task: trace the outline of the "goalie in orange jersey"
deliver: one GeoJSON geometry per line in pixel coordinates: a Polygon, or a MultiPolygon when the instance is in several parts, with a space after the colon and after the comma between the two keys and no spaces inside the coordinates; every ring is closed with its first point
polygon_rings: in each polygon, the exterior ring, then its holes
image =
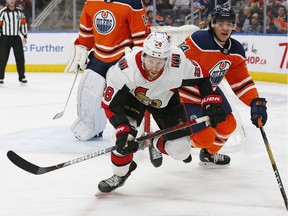
{"type": "MultiPolygon", "coordinates": [[[[179,45],[188,59],[194,60],[200,64],[203,69],[210,72],[210,81],[214,89],[215,95],[221,95],[223,100],[222,105],[226,113],[226,120],[215,125],[214,118],[210,118],[211,126],[199,125],[191,128],[193,133],[190,137],[193,147],[201,148],[200,153],[200,165],[228,165],[230,162],[230,157],[227,155],[217,153],[224,145],[230,136],[236,128],[236,121],[233,115],[230,105],[219,86],[221,80],[225,77],[233,91],[243,103],[251,107],[251,122],[258,127],[257,119],[261,118],[263,126],[267,121],[266,102],[266,98],[260,98],[254,82],[248,72],[245,61],[245,52],[242,45],[236,40],[230,37],[235,27],[236,18],[233,9],[229,7],[221,5],[217,5],[212,12],[212,20],[210,21],[208,30],[200,30],[187,37],[183,43],[179,45]]],[[[186,87],[184,86],[179,89],[181,98],[184,103],[188,117],[200,117],[209,114],[209,109],[206,109],[206,112],[202,112],[198,88],[194,87],[186,87]]]]}
{"type": "Polygon", "coordinates": [[[86,141],[95,138],[101,137],[107,122],[103,109],[101,107],[101,102],[105,85],[106,75],[108,69],[116,63],[120,58],[124,56],[126,50],[136,46],[142,46],[145,38],[146,28],[147,23],[146,18],[146,13],[141,0],[125,1],[127,0],[87,0],[84,5],[80,19],[80,28],[78,37],[74,43],[74,50],[66,67],[64,72],[76,72],[77,68],[85,70],[79,85],[77,95],[77,113],[78,117],[70,127],[75,137],[81,141],[86,141]],[[91,50],[89,57],[87,53],[91,50]]]}

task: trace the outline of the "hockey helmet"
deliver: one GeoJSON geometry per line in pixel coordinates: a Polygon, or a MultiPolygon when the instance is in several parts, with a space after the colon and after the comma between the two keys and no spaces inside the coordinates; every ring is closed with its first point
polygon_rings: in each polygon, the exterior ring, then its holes
{"type": "Polygon", "coordinates": [[[215,25],[217,20],[232,20],[232,22],[235,26],[236,22],[236,16],[234,11],[231,7],[224,5],[217,5],[212,12],[212,26],[214,23],[215,25]]]}
{"type": "Polygon", "coordinates": [[[165,58],[169,57],[171,46],[170,38],[167,34],[166,32],[151,32],[144,41],[143,48],[143,54],[146,54],[153,57],[161,58],[165,58]]]}

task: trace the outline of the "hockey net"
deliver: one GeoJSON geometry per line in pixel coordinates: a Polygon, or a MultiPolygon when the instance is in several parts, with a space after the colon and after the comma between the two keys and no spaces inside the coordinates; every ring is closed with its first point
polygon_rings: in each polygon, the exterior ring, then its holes
{"type": "MultiPolygon", "coordinates": [[[[233,107],[233,104],[237,103],[238,98],[234,94],[231,89],[226,80],[223,80],[220,85],[221,89],[227,97],[228,101],[229,101],[233,111],[235,117],[237,122],[237,128],[228,140],[227,142],[221,150],[221,151],[226,152],[237,151],[242,149],[245,147],[246,139],[246,135],[245,130],[242,123],[241,118],[239,113],[235,107],[233,107]]],[[[172,44],[177,46],[183,42],[187,36],[191,35],[195,31],[199,29],[199,27],[192,25],[186,25],[177,27],[167,26],[161,26],[151,27],[151,31],[163,31],[168,33],[171,38],[172,44]]],[[[151,118],[149,113],[145,113],[144,120],[142,124],[142,130],[146,133],[150,133],[148,132],[159,130],[153,118],[151,118]]]]}

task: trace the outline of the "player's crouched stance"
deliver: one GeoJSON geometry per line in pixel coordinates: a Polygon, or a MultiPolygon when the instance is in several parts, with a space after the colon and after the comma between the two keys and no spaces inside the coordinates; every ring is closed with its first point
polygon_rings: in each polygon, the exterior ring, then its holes
{"type": "MultiPolygon", "coordinates": [[[[101,192],[109,192],[123,185],[132,172],[136,169],[137,165],[133,160],[133,155],[138,149],[138,143],[135,139],[137,132],[137,128],[140,124],[143,118],[145,110],[148,110],[152,115],[159,128],[163,129],[188,121],[177,89],[184,84],[190,86],[197,85],[203,98],[205,98],[206,104],[204,108],[214,107],[209,114],[214,115],[218,115],[217,121],[222,122],[225,118],[225,114],[221,107],[221,96],[213,94],[212,86],[209,80],[197,63],[187,59],[179,48],[170,45],[170,39],[165,32],[156,32],[150,34],[144,41],[143,49],[134,51],[124,57],[113,67],[109,70],[107,78],[107,85],[102,103],[104,109],[107,117],[116,130],[116,142],[117,150],[111,153],[111,158],[114,175],[107,179],[100,182],[98,187],[101,192]],[[217,113],[213,112],[217,109],[217,113]]],[[[151,140],[154,149],[179,161],[191,161],[191,145],[189,137],[191,134],[190,129],[183,129],[151,140]]]]}
{"type": "MultiPolygon", "coordinates": [[[[223,100],[222,105],[227,116],[225,120],[217,125],[213,123],[213,118],[218,118],[215,116],[210,118],[211,126],[207,126],[202,124],[192,126],[193,133],[190,138],[194,148],[201,148],[199,157],[200,161],[200,165],[222,166],[229,165],[230,161],[230,156],[218,153],[232,134],[236,128],[236,121],[233,115],[231,107],[228,101],[219,86],[224,77],[225,77],[234,93],[242,102],[251,107],[251,119],[253,124],[257,126],[257,120],[261,118],[263,126],[267,121],[266,104],[266,98],[260,98],[254,82],[248,72],[245,61],[245,52],[241,43],[231,37],[236,23],[236,17],[232,8],[222,5],[217,5],[212,12],[212,18],[209,24],[209,29],[196,31],[190,36],[188,36],[180,46],[187,58],[196,60],[201,65],[205,65],[205,69],[209,71],[211,83],[215,92],[221,95],[223,100]]],[[[199,93],[196,87],[186,87],[184,86],[179,89],[181,100],[183,101],[187,115],[192,116],[200,117],[207,114],[202,111],[203,101],[201,102],[199,93]]]]}

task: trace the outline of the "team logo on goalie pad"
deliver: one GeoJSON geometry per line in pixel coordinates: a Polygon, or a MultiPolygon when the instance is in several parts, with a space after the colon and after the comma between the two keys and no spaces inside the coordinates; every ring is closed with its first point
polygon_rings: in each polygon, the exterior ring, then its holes
{"type": "Polygon", "coordinates": [[[116,23],[115,18],[112,12],[108,10],[102,10],[95,14],[94,19],[94,25],[98,33],[104,35],[108,34],[113,31],[114,28],[116,23]]]}
{"type": "Polygon", "coordinates": [[[210,80],[212,85],[219,85],[221,81],[229,69],[231,65],[231,62],[227,60],[221,60],[223,61],[219,61],[210,71],[210,80]]]}

